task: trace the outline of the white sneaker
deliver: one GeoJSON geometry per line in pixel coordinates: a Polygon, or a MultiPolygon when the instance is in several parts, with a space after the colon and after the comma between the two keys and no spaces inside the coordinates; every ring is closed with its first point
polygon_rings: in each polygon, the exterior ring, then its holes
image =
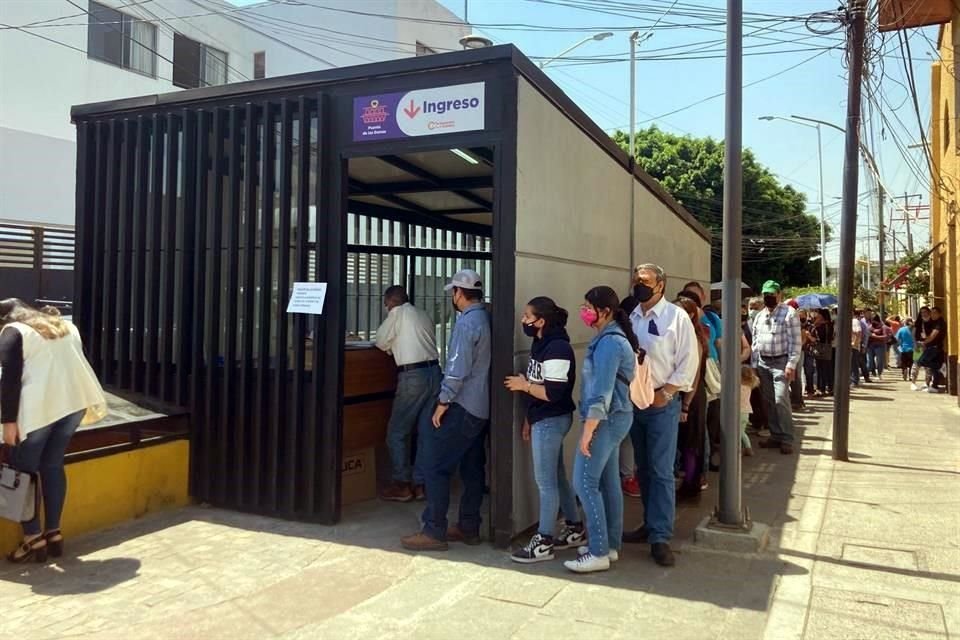
{"type": "Polygon", "coordinates": [[[910,387],[911,391],[916,392],[920,390],[920,388],[916,383],[912,383],[910,387]]]}
{"type": "Polygon", "coordinates": [[[610,557],[605,557],[598,558],[588,553],[580,556],[575,560],[564,562],[564,566],[569,570],[576,573],[589,573],[609,570],[610,566],[610,557]]]}
{"type": "MultiPolygon", "coordinates": [[[[619,560],[619,552],[615,549],[609,549],[608,556],[610,562],[615,562],[619,560]]],[[[578,556],[583,556],[589,554],[589,546],[580,546],[577,550],[578,556]]]]}

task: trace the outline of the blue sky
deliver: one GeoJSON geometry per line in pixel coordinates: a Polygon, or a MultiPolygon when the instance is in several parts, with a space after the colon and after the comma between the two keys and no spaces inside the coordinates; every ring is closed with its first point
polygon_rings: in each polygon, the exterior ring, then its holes
{"type": "MultiPolygon", "coordinates": [[[[513,43],[534,60],[554,56],[580,40],[600,32],[613,31],[614,36],[598,42],[593,40],[546,67],[547,74],[604,129],[625,128],[629,121],[629,35],[634,29],[644,32],[656,23],[655,35],[640,46],[637,70],[637,120],[640,127],[656,124],[669,132],[723,138],[724,104],[722,96],[685,108],[724,90],[723,38],[724,0],[495,0],[469,0],[469,22],[496,43],[513,43]],[[676,53],[698,49],[706,59],[676,60],[676,53]],[[710,11],[710,17],[698,27],[683,26],[697,21],[689,12],[710,11]],[[585,64],[585,57],[618,58],[599,64],[585,64]]],[[[782,121],[758,121],[758,116],[795,114],[844,125],[847,93],[843,50],[825,50],[843,41],[843,31],[819,37],[806,30],[802,21],[755,22],[761,14],[789,17],[836,10],[838,0],[745,0],[745,32],[744,83],[757,83],[744,89],[743,142],[784,182],[807,194],[811,212],[819,212],[816,130],[782,121]]],[[[886,53],[872,70],[880,82],[884,111],[893,126],[889,129],[876,117],[875,133],[883,183],[894,193],[924,193],[923,203],[929,202],[929,185],[924,176],[925,161],[919,149],[905,151],[914,163],[913,171],[890,133],[895,133],[903,146],[920,143],[920,125],[907,90],[902,55],[896,34],[873,38],[874,46],[886,53]]],[[[823,131],[824,185],[827,218],[838,240],[842,175],[843,134],[827,127],[823,131]]],[[[937,33],[936,27],[908,32],[921,118],[926,128],[930,115],[929,72],[937,33]]],[[[866,199],[861,210],[858,253],[865,254],[868,218],[866,199]]],[[[922,246],[929,240],[928,222],[914,224],[916,246],[922,246]]],[[[457,16],[464,18],[465,0],[438,0],[457,16]]],[[[837,264],[838,244],[836,238],[827,249],[828,264],[837,264]]],[[[861,169],[861,194],[869,188],[868,176],[861,169]]],[[[870,253],[876,256],[875,210],[870,253]]],[[[356,0],[355,10],[363,11],[363,0],[356,0]]],[[[903,240],[904,224],[894,226],[903,240]]],[[[249,4],[251,0],[230,0],[237,4],[249,4]]],[[[403,15],[405,2],[397,2],[403,15]]]]}
{"type": "MultiPolygon", "coordinates": [[[[758,121],[758,116],[795,114],[828,121],[844,127],[847,89],[842,51],[828,51],[792,70],[744,90],[743,141],[780,179],[807,194],[811,211],[819,211],[816,130],[782,121],[758,121]]],[[[568,55],[576,57],[599,55],[617,56],[629,51],[628,35],[634,28],[644,32],[658,16],[647,14],[635,19],[522,0],[470,0],[469,19],[475,25],[514,23],[584,28],[578,32],[519,31],[481,26],[476,28],[498,43],[511,42],[531,57],[550,57],[590,34],[616,29],[615,36],[599,42],[592,41],[568,55]]],[[[639,61],[637,65],[637,120],[641,127],[651,124],[650,117],[665,114],[724,91],[724,59],[639,61]]],[[[557,60],[544,69],[604,130],[629,123],[629,62],[568,66],[557,60]]],[[[663,129],[675,133],[722,138],[724,129],[724,100],[720,97],[672,115],[651,120],[663,129]]],[[[842,177],[843,135],[836,130],[823,129],[824,187],[828,223],[834,224],[838,239],[842,177]]],[[[883,142],[877,126],[881,177],[889,189],[897,193],[929,193],[929,185],[912,174],[889,133],[883,142]]],[[[936,41],[936,28],[913,33],[910,42],[920,108],[924,123],[929,121],[930,40],[936,41]]],[[[743,80],[747,84],[796,65],[819,51],[744,56],[743,80]]],[[[745,0],[745,11],[787,15],[801,15],[836,9],[837,0],[745,0]]],[[[653,50],[723,38],[722,28],[716,33],[692,28],[660,30],[641,46],[637,56],[653,50]]],[[[902,60],[886,57],[882,91],[896,108],[910,95],[893,81],[903,82],[902,60]]],[[[895,112],[906,126],[895,130],[905,145],[920,142],[920,126],[909,102],[895,112]]],[[[785,50],[830,42],[826,37],[770,48],[785,50]]],[[[439,0],[452,11],[463,18],[464,0],[439,0]]],[[[925,223],[918,223],[914,237],[918,246],[926,242],[929,231],[925,223]]],[[[724,9],[723,0],[695,0],[697,5],[724,9]]],[[[885,49],[900,56],[895,36],[888,36],[885,49]]],[[[828,248],[828,263],[837,264],[838,242],[828,248]]],[[[754,36],[745,38],[745,47],[768,42],[754,36]]],[[[662,21],[684,23],[690,19],[668,15],[662,21]]],[[[866,208],[864,204],[860,234],[866,237],[866,208]]],[[[785,41],[804,37],[800,34],[777,34],[785,41]]],[[[912,150],[915,159],[923,166],[921,150],[912,150]]],[[[745,35],[762,25],[745,25],[745,35]]],[[[905,237],[903,224],[897,224],[899,237],[905,237]]],[[[866,189],[861,170],[861,192],[866,189]]],[[[842,31],[831,37],[840,42],[842,31]]],[[[784,27],[801,32],[799,26],[784,27]]]]}

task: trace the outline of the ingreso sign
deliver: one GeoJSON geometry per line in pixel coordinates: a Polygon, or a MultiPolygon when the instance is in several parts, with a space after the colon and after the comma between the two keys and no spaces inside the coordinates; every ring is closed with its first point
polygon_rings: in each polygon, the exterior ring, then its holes
{"type": "Polygon", "coordinates": [[[458,85],[354,98],[353,114],[354,122],[353,140],[357,142],[400,138],[479,130],[484,129],[485,82],[458,85]]]}

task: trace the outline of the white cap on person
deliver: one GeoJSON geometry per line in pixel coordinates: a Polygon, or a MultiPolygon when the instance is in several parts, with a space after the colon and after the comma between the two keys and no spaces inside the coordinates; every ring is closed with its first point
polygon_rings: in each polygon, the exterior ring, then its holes
{"type": "Polygon", "coordinates": [[[451,282],[445,286],[445,291],[450,291],[455,287],[470,290],[482,290],[482,282],[480,276],[476,271],[469,269],[465,269],[456,273],[453,277],[451,282]]]}

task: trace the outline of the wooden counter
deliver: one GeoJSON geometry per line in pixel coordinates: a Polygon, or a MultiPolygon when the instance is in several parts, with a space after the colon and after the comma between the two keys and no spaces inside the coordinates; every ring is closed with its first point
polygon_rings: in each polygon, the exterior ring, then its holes
{"type": "Polygon", "coordinates": [[[393,358],[369,343],[346,343],[344,358],[343,450],[352,450],[384,445],[388,422],[391,414],[393,395],[396,388],[396,366],[393,358]]]}

